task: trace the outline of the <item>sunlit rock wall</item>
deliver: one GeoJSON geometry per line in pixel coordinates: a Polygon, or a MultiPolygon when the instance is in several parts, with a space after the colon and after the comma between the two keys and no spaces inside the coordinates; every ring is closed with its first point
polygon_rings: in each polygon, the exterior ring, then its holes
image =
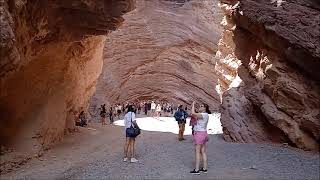
{"type": "Polygon", "coordinates": [[[117,28],[123,21],[122,15],[134,8],[134,0],[107,0],[103,1],[85,0],[54,1],[40,0],[1,0],[0,5],[0,24],[1,28],[0,45],[1,58],[0,63],[0,137],[1,145],[5,143],[18,144],[22,146],[29,145],[33,148],[38,144],[46,146],[61,139],[64,133],[74,128],[74,121],[79,112],[86,109],[88,101],[92,94],[102,67],[102,53],[105,39],[104,35],[117,28]]]}
{"type": "Polygon", "coordinates": [[[319,31],[320,7],[318,1],[306,0],[268,1],[256,0],[258,1],[242,0],[240,1],[222,1],[221,6],[225,14],[223,24],[225,28],[223,37],[219,44],[217,70],[224,75],[219,78],[220,85],[225,92],[223,96],[222,115],[222,123],[226,140],[241,142],[285,142],[306,150],[319,150],[320,133],[320,87],[319,83],[320,53],[320,35],[319,31]],[[236,79],[237,75],[243,80],[239,87],[231,87],[232,82],[236,79]],[[226,81],[224,77],[229,77],[230,81],[226,81]]]}
{"type": "Polygon", "coordinates": [[[217,48],[217,44],[222,32],[222,27],[220,23],[223,14],[218,6],[218,1],[206,0],[179,1],[175,0],[170,1],[162,0],[141,0],[137,2],[136,9],[125,16],[126,21],[119,29],[108,36],[105,44],[103,73],[99,79],[96,92],[92,99],[91,105],[93,112],[101,103],[111,104],[129,101],[151,99],[167,100],[171,102],[191,104],[192,100],[208,103],[212,109],[218,110],[220,99],[218,93],[216,92],[217,78],[214,68],[216,60],[215,55],[217,48]]]}

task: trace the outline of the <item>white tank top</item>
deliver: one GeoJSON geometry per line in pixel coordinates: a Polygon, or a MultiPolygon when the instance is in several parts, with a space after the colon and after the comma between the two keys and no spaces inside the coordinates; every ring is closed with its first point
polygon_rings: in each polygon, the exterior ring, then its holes
{"type": "Polygon", "coordinates": [[[207,126],[209,118],[209,117],[208,113],[201,113],[202,117],[202,119],[199,118],[196,122],[196,125],[194,127],[194,131],[207,131],[207,126]]]}
{"type": "Polygon", "coordinates": [[[132,125],[131,121],[132,119],[132,122],[136,120],[135,117],[135,113],[131,112],[128,112],[124,117],[124,119],[125,129],[131,127],[131,123],[132,125]]]}

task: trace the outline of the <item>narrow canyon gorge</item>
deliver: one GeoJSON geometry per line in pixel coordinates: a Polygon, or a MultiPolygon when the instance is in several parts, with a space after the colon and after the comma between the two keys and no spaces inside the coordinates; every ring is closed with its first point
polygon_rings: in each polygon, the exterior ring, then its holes
{"type": "Polygon", "coordinates": [[[307,151],[319,151],[320,133],[320,2],[315,0],[142,0],[0,0],[0,127],[1,150],[13,147],[20,150],[31,149],[31,154],[51,147],[76,130],[75,119],[82,110],[93,116],[102,103],[108,106],[118,103],[154,99],[189,105],[194,101],[208,104],[214,112],[220,113],[224,139],[231,142],[252,143],[283,143],[307,151]]]}
{"type": "Polygon", "coordinates": [[[215,89],[218,83],[218,76],[215,70],[215,54],[218,49],[218,42],[222,33],[223,28],[220,24],[223,16],[221,9],[218,6],[218,1],[207,0],[205,1],[194,1],[177,3],[174,1],[146,1],[142,0],[136,2],[136,9],[125,16],[125,21],[121,27],[116,31],[107,36],[105,45],[103,70],[97,84],[96,91],[92,98],[91,107],[94,110],[104,103],[113,104],[137,100],[164,100],[181,104],[191,104],[193,100],[208,103],[213,110],[218,111],[220,104],[220,98],[215,89]]]}

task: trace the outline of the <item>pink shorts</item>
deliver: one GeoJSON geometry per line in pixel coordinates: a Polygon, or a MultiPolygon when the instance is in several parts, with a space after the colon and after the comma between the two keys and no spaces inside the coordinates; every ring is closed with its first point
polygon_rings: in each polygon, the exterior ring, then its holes
{"type": "Polygon", "coordinates": [[[208,135],[206,131],[195,131],[193,136],[194,144],[198,145],[202,145],[206,143],[207,141],[208,143],[209,138],[208,140],[208,135]]]}

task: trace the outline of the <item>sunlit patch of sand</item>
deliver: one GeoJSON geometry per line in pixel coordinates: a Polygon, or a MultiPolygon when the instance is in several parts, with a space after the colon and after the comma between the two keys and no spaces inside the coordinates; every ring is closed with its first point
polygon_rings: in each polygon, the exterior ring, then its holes
{"type": "MultiPolygon", "coordinates": [[[[137,122],[139,126],[142,130],[149,131],[164,132],[168,132],[176,134],[178,134],[178,125],[174,118],[172,117],[160,117],[159,119],[151,117],[146,117],[142,118],[137,118],[137,122]]],[[[221,124],[220,119],[221,114],[219,113],[209,114],[208,130],[208,134],[222,134],[222,128],[221,124]]],[[[189,124],[190,118],[187,118],[187,121],[184,135],[191,135],[192,133],[191,126],[189,126],[189,124]]],[[[124,126],[124,120],[118,120],[114,122],[114,125],[120,126],[124,126]]]]}

